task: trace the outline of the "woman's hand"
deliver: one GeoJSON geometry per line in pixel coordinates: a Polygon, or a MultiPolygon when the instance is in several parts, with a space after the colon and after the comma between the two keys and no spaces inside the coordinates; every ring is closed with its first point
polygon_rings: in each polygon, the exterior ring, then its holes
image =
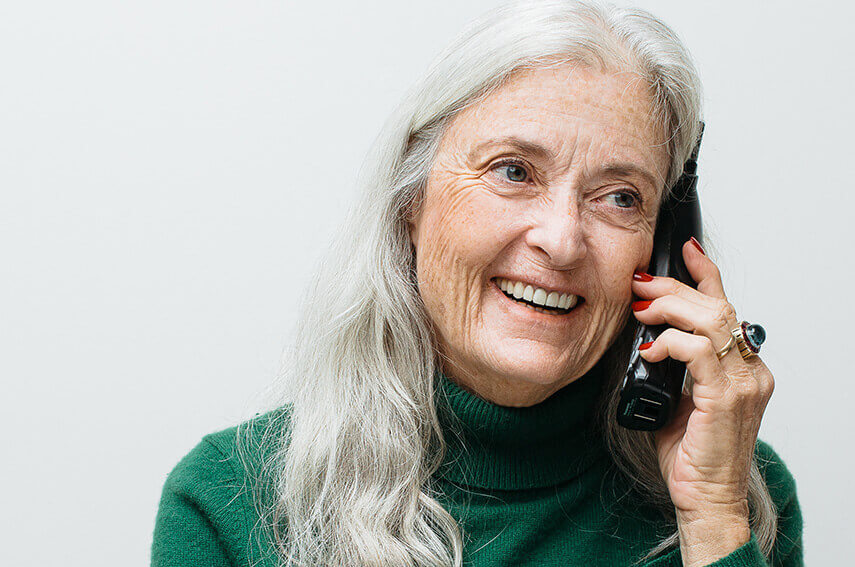
{"type": "Polygon", "coordinates": [[[660,467],[676,509],[684,565],[704,565],[728,554],[749,540],[747,490],[749,473],[762,416],[773,391],[773,375],[758,356],[745,361],[735,345],[720,361],[715,353],[729,342],[732,329],[739,325],[735,310],[726,299],[719,271],[715,264],[690,240],[684,244],[682,252],[687,268],[698,285],[697,290],[668,277],[633,276],[632,291],[643,300],[633,303],[634,316],[642,323],[652,325],[665,323],[672,326],[640,352],[645,361],[658,362],[668,357],[684,362],[693,379],[692,396],[684,394],[673,420],[655,434],[660,467]]]}

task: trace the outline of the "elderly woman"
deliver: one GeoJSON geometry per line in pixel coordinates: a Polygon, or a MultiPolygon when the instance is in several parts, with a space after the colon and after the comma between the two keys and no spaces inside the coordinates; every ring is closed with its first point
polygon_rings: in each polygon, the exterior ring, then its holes
{"type": "Polygon", "coordinates": [[[774,380],[750,341],[733,341],[741,324],[726,297],[717,267],[695,239],[677,243],[696,286],[647,274],[660,211],[700,136],[701,88],[689,55],[672,30],[646,12],[564,0],[515,3],[498,9],[468,27],[400,106],[376,143],[363,184],[364,191],[306,299],[296,345],[285,372],[290,389],[279,408],[232,429],[209,435],[179,463],[166,481],[151,548],[155,565],[435,566],[708,565],[727,566],[802,565],[801,518],[793,478],[775,452],[756,437],[774,380]],[[638,324],[672,327],[641,346],[640,357],[651,363],[673,358],[688,370],[683,399],[667,425],[653,432],[628,429],[615,422],[617,403],[638,324]]]}

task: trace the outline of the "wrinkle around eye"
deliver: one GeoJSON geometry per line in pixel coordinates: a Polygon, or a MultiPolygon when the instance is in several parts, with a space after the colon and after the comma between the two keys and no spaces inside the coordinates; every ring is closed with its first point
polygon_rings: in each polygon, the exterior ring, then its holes
{"type": "Polygon", "coordinates": [[[595,221],[606,224],[620,230],[634,233],[643,232],[652,234],[653,230],[653,226],[649,217],[639,212],[631,215],[618,213],[612,214],[598,210],[588,210],[585,215],[589,222],[595,221]]]}

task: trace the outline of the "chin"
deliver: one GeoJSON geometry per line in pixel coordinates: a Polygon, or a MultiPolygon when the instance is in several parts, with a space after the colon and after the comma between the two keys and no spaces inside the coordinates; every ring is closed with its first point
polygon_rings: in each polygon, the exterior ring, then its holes
{"type": "Polygon", "coordinates": [[[508,353],[504,356],[493,356],[494,372],[510,380],[527,382],[545,386],[567,381],[572,374],[572,369],[568,368],[568,362],[555,347],[549,345],[533,346],[529,345],[515,348],[513,353],[508,353]]]}

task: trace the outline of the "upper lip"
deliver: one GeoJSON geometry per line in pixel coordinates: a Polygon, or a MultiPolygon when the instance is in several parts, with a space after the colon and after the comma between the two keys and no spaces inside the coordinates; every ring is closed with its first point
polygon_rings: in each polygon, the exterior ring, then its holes
{"type": "Polygon", "coordinates": [[[545,279],[534,276],[497,275],[491,279],[497,279],[501,278],[533,285],[535,288],[539,287],[549,292],[553,291],[564,294],[572,294],[582,298],[582,295],[576,290],[572,289],[565,284],[555,283],[550,283],[545,279]]]}

